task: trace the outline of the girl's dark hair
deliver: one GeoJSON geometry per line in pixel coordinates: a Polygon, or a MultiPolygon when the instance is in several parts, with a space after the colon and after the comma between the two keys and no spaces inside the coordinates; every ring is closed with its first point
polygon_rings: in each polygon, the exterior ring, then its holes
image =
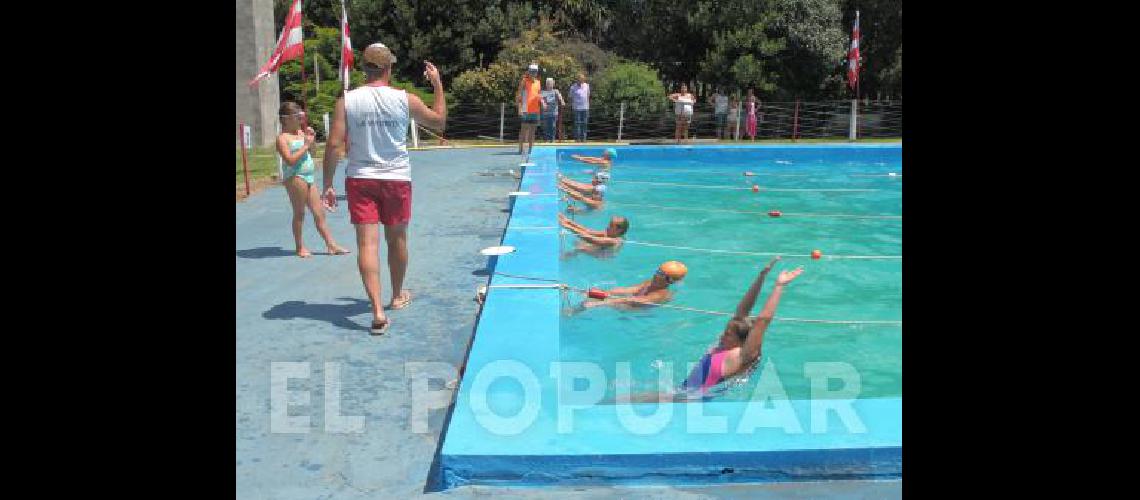
{"type": "Polygon", "coordinates": [[[281,104],[279,111],[280,116],[294,115],[303,111],[302,107],[296,103],[290,101],[286,101],[281,104]]]}
{"type": "Polygon", "coordinates": [[[740,341],[744,342],[747,338],[754,324],[755,319],[751,317],[747,317],[742,320],[736,319],[732,320],[730,324],[740,341]]]}
{"type": "Polygon", "coordinates": [[[618,216],[620,217],[617,217],[616,226],[619,232],[618,235],[624,235],[627,231],[629,226],[629,222],[627,218],[618,216]]]}

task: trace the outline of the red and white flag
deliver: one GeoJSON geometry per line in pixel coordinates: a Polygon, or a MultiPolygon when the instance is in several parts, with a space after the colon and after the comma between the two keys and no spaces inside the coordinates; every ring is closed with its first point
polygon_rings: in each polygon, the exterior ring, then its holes
{"type": "Polygon", "coordinates": [[[346,11],[344,1],[342,0],[342,31],[341,62],[339,76],[344,83],[344,88],[347,89],[350,78],[350,73],[354,62],[354,58],[352,50],[346,11]]]}
{"type": "Polygon", "coordinates": [[[851,45],[848,56],[848,75],[849,85],[851,89],[855,90],[858,82],[859,62],[859,49],[860,41],[859,18],[859,11],[856,11],[856,18],[853,28],[851,45]]]}
{"type": "Polygon", "coordinates": [[[303,59],[302,5],[300,0],[294,0],[285,21],[283,29],[279,37],[276,48],[265,65],[261,67],[260,71],[254,79],[250,81],[249,85],[255,85],[277,71],[283,62],[296,59],[303,59]]]}

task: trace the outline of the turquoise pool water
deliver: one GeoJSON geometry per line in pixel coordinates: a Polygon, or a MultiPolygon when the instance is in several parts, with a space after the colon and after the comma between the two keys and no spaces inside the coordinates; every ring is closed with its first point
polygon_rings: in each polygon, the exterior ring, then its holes
{"type": "MultiPolygon", "coordinates": [[[[675,289],[674,305],[731,313],[757,272],[777,253],[785,256],[777,269],[805,268],[805,273],[786,290],[776,318],[848,321],[901,321],[902,189],[901,147],[863,148],[811,147],[777,148],[696,148],[625,150],[613,170],[604,210],[575,215],[576,220],[590,227],[603,228],[612,214],[629,217],[628,243],[612,257],[601,259],[580,253],[560,260],[560,279],[580,288],[634,285],[649,278],[657,265],[670,259],[685,262],[690,273],[675,289]],[[806,257],[816,248],[825,255],[818,261],[806,257]],[[777,219],[766,214],[771,209],[784,213],[777,219]],[[759,174],[745,178],[745,170],[759,174]]],[[[670,370],[673,386],[684,380],[691,366],[718,337],[728,318],[662,308],[651,308],[634,312],[597,308],[560,319],[559,360],[597,363],[607,373],[607,396],[614,396],[619,362],[629,362],[634,392],[656,390],[661,370],[670,370]]],[[[807,362],[838,362],[850,364],[860,375],[859,398],[901,397],[901,324],[827,324],[777,320],[768,330],[759,367],[771,363],[789,399],[810,399],[810,380],[803,371],[807,362]]],[[[752,398],[760,370],[728,387],[716,400],[741,402],[752,398]]],[[[558,170],[576,181],[588,181],[592,166],[568,160],[569,152],[559,151],[558,170]]],[[[774,273],[765,285],[753,313],[758,313],[774,281],[774,273]]],[[[562,250],[570,250],[576,238],[566,235],[562,250]]]]}

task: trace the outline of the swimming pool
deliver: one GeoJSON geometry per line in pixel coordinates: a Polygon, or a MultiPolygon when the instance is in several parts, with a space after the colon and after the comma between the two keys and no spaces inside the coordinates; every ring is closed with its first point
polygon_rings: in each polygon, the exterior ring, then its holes
{"type": "MultiPolygon", "coordinates": [[[[584,225],[601,229],[614,213],[630,218],[624,247],[607,258],[568,254],[574,237],[560,235],[555,216],[564,207],[555,190],[557,172],[585,182],[594,167],[567,160],[570,154],[600,154],[600,150],[565,148],[536,150],[519,186],[531,195],[516,198],[502,244],[516,246],[517,252],[499,257],[440,456],[445,484],[576,482],[704,482],[865,477],[890,479],[901,475],[901,145],[620,147],[604,209],[575,216],[584,225]],[[782,270],[802,264],[807,271],[786,291],[755,372],[706,403],[591,404],[611,399],[620,388],[638,392],[676,385],[723,328],[726,317],[687,310],[657,308],[628,312],[599,308],[572,315],[562,314],[566,304],[580,301],[582,295],[541,285],[561,282],[575,288],[625,286],[643,282],[662,261],[682,260],[690,269],[670,305],[711,312],[731,312],[758,270],[775,254],[783,255],[782,270]],[[817,248],[824,254],[818,261],[808,255],[817,248]]],[[[763,289],[755,315],[772,285],[773,275],[763,289]]]]}

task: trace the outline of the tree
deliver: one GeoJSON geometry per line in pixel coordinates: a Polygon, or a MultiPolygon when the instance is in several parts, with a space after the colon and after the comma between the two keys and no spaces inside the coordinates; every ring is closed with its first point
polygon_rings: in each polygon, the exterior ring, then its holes
{"type": "Polygon", "coordinates": [[[650,115],[661,111],[667,107],[666,90],[657,71],[644,63],[627,61],[614,64],[594,80],[591,96],[591,109],[598,109],[601,113],[609,112],[616,115],[620,103],[626,102],[630,107],[627,113],[638,115],[650,115]]]}

